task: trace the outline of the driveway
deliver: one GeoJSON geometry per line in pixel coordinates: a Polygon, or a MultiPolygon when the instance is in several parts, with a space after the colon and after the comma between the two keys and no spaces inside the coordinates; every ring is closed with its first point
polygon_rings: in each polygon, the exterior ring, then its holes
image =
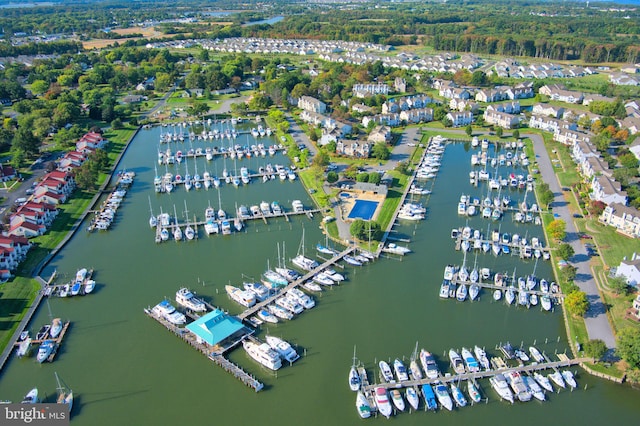
{"type": "Polygon", "coordinates": [[[586,328],[590,339],[599,339],[605,342],[608,348],[615,348],[616,344],[615,337],[607,316],[606,307],[601,298],[589,264],[589,256],[585,247],[581,241],[572,218],[572,213],[569,209],[568,204],[565,200],[553,166],[545,148],[542,137],[536,134],[522,135],[529,138],[533,141],[533,146],[539,169],[544,181],[549,185],[550,189],[554,194],[554,200],[551,204],[554,214],[566,222],[566,240],[573,248],[576,254],[569,260],[577,269],[577,275],[574,283],[587,294],[590,306],[585,317],[586,328]]]}

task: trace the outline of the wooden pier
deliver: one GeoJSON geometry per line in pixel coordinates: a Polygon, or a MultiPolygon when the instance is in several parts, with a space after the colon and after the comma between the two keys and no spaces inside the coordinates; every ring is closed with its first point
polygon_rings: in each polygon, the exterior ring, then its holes
{"type": "MultiPolygon", "coordinates": [[[[174,334],[206,356],[217,365],[221,367],[243,383],[257,392],[263,389],[264,385],[254,377],[235,364],[224,357],[223,353],[232,348],[241,342],[241,340],[237,341],[232,345],[224,348],[218,346],[212,347],[206,344],[198,342],[193,334],[187,330],[179,327],[154,314],[149,308],[143,311],[150,317],[157,321],[174,334]]],[[[252,329],[245,337],[253,333],[252,329]]]]}
{"type": "MultiPolygon", "coordinates": [[[[51,278],[47,283],[44,288],[43,292],[44,296],[55,297],[60,297],[60,290],[64,287],[68,285],[70,289],[74,282],[73,280],[69,282],[61,284],[52,284],[54,278],[53,274],[51,278]]],[[[89,269],[83,282],[80,286],[80,290],[78,294],[80,296],[86,295],[85,288],[86,282],[93,278],[94,269],[89,269]]],[[[67,297],[73,297],[70,293],[67,297]]]]}
{"type": "Polygon", "coordinates": [[[559,361],[549,361],[542,363],[533,363],[524,365],[512,366],[508,366],[500,357],[498,362],[493,361],[497,357],[492,357],[491,360],[494,365],[493,369],[471,373],[457,374],[452,375],[446,374],[433,379],[428,378],[419,380],[410,380],[399,382],[387,382],[376,384],[371,384],[361,387],[364,392],[371,392],[376,387],[383,387],[387,389],[392,389],[405,387],[420,386],[424,384],[432,384],[436,382],[448,383],[466,380],[474,380],[491,377],[497,374],[509,371],[518,371],[522,373],[528,373],[548,369],[556,369],[593,361],[593,358],[568,358],[566,355],[562,357],[558,356],[559,361]]]}
{"type": "MultiPolygon", "coordinates": [[[[511,249],[510,254],[519,256],[522,258],[528,258],[535,257],[534,252],[539,249],[542,257],[542,253],[550,253],[551,249],[548,247],[539,246],[534,247],[530,245],[523,245],[519,243],[515,243],[511,242],[507,243],[503,243],[500,241],[482,238],[477,239],[472,237],[468,238],[463,238],[460,232],[455,239],[455,250],[459,251],[462,250],[462,241],[468,241],[470,245],[469,251],[478,250],[483,250],[474,247],[477,241],[481,244],[489,244],[490,247],[495,243],[501,247],[501,254],[502,252],[502,246],[506,246],[511,249]],[[525,255],[527,248],[530,251],[530,255],[525,255]]],[[[492,253],[491,249],[485,253],[492,253]]]]}
{"type": "Polygon", "coordinates": [[[543,296],[545,295],[554,298],[560,299],[565,298],[563,294],[559,292],[545,292],[538,290],[530,290],[528,289],[520,290],[516,285],[512,287],[505,285],[500,286],[493,283],[488,282],[484,282],[480,279],[474,283],[470,281],[465,281],[455,278],[449,281],[457,285],[463,284],[468,286],[474,284],[478,285],[479,287],[494,290],[498,289],[504,291],[511,289],[513,289],[517,294],[519,291],[523,291],[529,295],[534,294],[538,296],[543,296]]]}
{"type": "Polygon", "coordinates": [[[294,281],[290,283],[282,289],[282,291],[277,293],[261,302],[260,302],[249,308],[237,316],[240,320],[246,320],[257,312],[273,302],[284,293],[291,289],[296,288],[303,283],[310,279],[315,275],[327,268],[334,265],[347,255],[355,250],[355,246],[348,246],[346,249],[330,259],[321,264],[316,268],[294,281]]]}
{"type": "MultiPolygon", "coordinates": [[[[48,362],[53,362],[54,359],[67,331],[70,326],[71,322],[67,320],[63,326],[58,337],[54,338],[48,337],[48,333],[44,338],[40,339],[31,339],[31,345],[41,345],[44,341],[49,340],[53,341],[55,343],[54,348],[52,352],[47,359],[48,362]]],[[[18,342],[15,342],[13,346],[18,348],[22,343],[22,341],[18,342]]]]}

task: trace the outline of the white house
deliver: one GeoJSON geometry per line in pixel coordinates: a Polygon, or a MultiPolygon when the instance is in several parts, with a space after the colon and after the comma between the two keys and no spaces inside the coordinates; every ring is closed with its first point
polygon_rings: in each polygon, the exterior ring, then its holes
{"type": "Polygon", "coordinates": [[[625,235],[635,238],[640,237],[640,212],[636,209],[632,208],[620,203],[613,203],[604,209],[599,219],[600,222],[607,225],[612,226],[619,232],[625,235]]]}
{"type": "MultiPolygon", "coordinates": [[[[622,277],[625,279],[628,284],[636,288],[640,282],[640,256],[636,255],[636,253],[633,253],[631,260],[627,260],[626,257],[621,261],[615,272],[615,276],[622,277]]],[[[640,301],[638,298],[636,300],[640,301]]],[[[635,301],[634,306],[635,308],[635,301]]]]}
{"type": "Polygon", "coordinates": [[[462,112],[449,112],[446,116],[451,122],[453,127],[458,127],[465,126],[472,123],[473,119],[473,114],[469,111],[464,111],[462,112]]]}
{"type": "Polygon", "coordinates": [[[322,114],[326,112],[326,104],[318,99],[308,96],[301,96],[298,100],[298,107],[304,110],[308,111],[322,114]]]}

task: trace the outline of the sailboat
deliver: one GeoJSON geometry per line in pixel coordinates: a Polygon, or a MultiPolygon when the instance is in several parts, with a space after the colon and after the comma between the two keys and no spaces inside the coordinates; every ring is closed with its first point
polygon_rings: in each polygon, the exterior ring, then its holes
{"type": "Polygon", "coordinates": [[[420,380],[424,377],[423,376],[422,372],[418,364],[417,357],[418,359],[418,342],[416,342],[416,345],[410,359],[409,371],[411,376],[413,380],[420,380]]]}
{"type": "Polygon", "coordinates": [[[148,199],[149,201],[150,213],[149,224],[151,228],[155,228],[157,225],[157,218],[153,213],[150,197],[149,195],[148,199]]]}
{"type": "Polygon", "coordinates": [[[177,215],[175,205],[174,206],[174,216],[176,223],[175,229],[173,231],[174,238],[177,242],[178,241],[182,240],[183,234],[181,229],[178,223],[177,219],[177,215]]]}
{"type": "Polygon", "coordinates": [[[71,412],[73,404],[73,391],[63,384],[55,371],[55,375],[57,383],[57,394],[58,392],[57,401],[58,404],[65,404],[69,407],[69,412],[71,412]]]}
{"type": "Polygon", "coordinates": [[[218,200],[219,204],[218,217],[220,221],[224,221],[226,218],[226,214],[224,210],[223,210],[221,206],[221,201],[220,192],[218,189],[218,200]]]}
{"type": "Polygon", "coordinates": [[[301,242],[297,256],[292,259],[292,263],[301,269],[307,271],[311,271],[319,266],[317,262],[312,259],[308,258],[304,256],[304,233],[305,235],[304,228],[303,229],[301,242]]]}
{"type": "Polygon", "coordinates": [[[361,380],[356,367],[356,348],[354,345],[354,352],[352,361],[352,365],[350,369],[349,376],[349,385],[351,390],[355,392],[359,390],[361,385],[361,380]]]}
{"type": "Polygon", "coordinates": [[[185,205],[185,216],[187,221],[187,225],[184,233],[187,240],[193,240],[195,236],[195,232],[193,228],[190,225],[188,221],[188,212],[187,207],[186,200],[184,201],[185,205]]]}

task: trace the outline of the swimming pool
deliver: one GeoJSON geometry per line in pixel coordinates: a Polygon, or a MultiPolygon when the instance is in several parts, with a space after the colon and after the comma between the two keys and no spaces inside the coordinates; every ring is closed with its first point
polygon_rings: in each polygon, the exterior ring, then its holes
{"type": "Polygon", "coordinates": [[[355,203],[348,216],[349,219],[355,219],[359,218],[365,220],[371,220],[375,212],[379,202],[375,201],[365,200],[356,200],[355,203]]]}

